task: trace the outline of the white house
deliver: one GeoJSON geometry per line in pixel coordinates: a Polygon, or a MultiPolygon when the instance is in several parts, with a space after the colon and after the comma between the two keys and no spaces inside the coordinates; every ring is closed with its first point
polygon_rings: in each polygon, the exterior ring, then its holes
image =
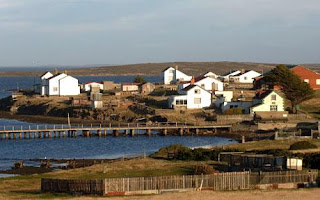
{"type": "Polygon", "coordinates": [[[255,78],[261,76],[261,74],[255,71],[251,70],[244,70],[239,73],[235,75],[229,76],[229,80],[230,82],[241,83],[253,83],[255,78]]]}
{"type": "Polygon", "coordinates": [[[202,76],[209,77],[217,79],[219,76],[216,74],[212,72],[207,72],[202,76]]]}
{"type": "Polygon", "coordinates": [[[253,100],[253,105],[250,109],[250,113],[253,113],[261,111],[267,112],[265,111],[285,111],[284,104],[284,100],[282,96],[281,96],[276,92],[272,90],[268,91],[265,91],[258,93],[257,94],[253,100]]]}
{"type": "Polygon", "coordinates": [[[78,79],[63,73],[59,73],[48,78],[43,81],[44,90],[41,91],[41,95],[47,95],[52,96],[50,95],[68,96],[79,95],[80,93],[80,88],[78,84],[78,79]]]}
{"type": "Polygon", "coordinates": [[[189,85],[189,86],[183,89],[179,95],[169,97],[168,102],[170,108],[178,108],[195,109],[199,109],[212,106],[211,105],[211,94],[207,91],[197,85],[189,85]]]}
{"type": "Polygon", "coordinates": [[[222,82],[216,79],[211,77],[201,76],[200,77],[194,78],[191,79],[191,81],[181,82],[178,86],[178,92],[179,92],[184,88],[185,88],[191,84],[200,86],[202,88],[208,91],[223,91],[224,87],[222,82]]]}
{"type": "Polygon", "coordinates": [[[226,82],[230,80],[228,79],[232,76],[234,76],[239,74],[242,72],[239,70],[234,70],[236,71],[232,71],[224,75],[220,76],[221,79],[226,82]]]}
{"type": "Polygon", "coordinates": [[[46,80],[54,75],[50,72],[48,71],[46,72],[42,75],[40,77],[40,83],[35,85],[35,92],[39,94],[44,94],[46,89],[47,84],[46,80]]]}
{"type": "Polygon", "coordinates": [[[174,84],[178,82],[185,81],[190,81],[192,78],[192,76],[189,76],[182,72],[177,69],[178,67],[176,66],[175,68],[171,67],[166,68],[163,72],[163,78],[164,84],[174,84]]]}
{"type": "Polygon", "coordinates": [[[102,89],[103,91],[104,85],[102,83],[96,82],[87,82],[89,83],[85,83],[83,86],[83,90],[87,92],[88,91],[90,91],[92,87],[99,87],[101,91],[102,89]]]}
{"type": "Polygon", "coordinates": [[[137,83],[124,83],[122,84],[121,85],[121,91],[126,92],[138,92],[139,90],[139,85],[141,84],[137,83]]]}

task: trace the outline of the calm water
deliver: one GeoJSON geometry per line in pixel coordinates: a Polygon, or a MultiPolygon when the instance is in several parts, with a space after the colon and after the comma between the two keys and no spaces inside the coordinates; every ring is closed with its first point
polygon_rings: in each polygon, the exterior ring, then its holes
{"type": "MultiPolygon", "coordinates": [[[[237,143],[236,141],[225,138],[216,137],[192,136],[185,137],[173,136],[162,137],[155,135],[150,137],[141,136],[129,137],[104,137],[100,138],[96,137],[86,138],[81,137],[73,138],[41,139],[19,140],[0,140],[0,170],[7,169],[13,165],[14,160],[28,159],[33,158],[111,158],[115,158],[124,156],[128,157],[142,155],[143,152],[149,154],[156,151],[160,148],[173,144],[182,144],[189,147],[205,147],[218,146],[237,143]]],[[[14,126],[33,126],[36,124],[22,122],[16,120],[0,119],[0,128],[14,126]]]]}
{"type": "MultiPolygon", "coordinates": [[[[14,89],[26,89],[33,88],[33,84],[39,83],[39,78],[37,77],[0,77],[0,98],[6,97],[11,95],[11,92],[5,90],[14,89]]],[[[128,82],[132,82],[134,78],[134,76],[83,76],[79,77],[75,77],[79,79],[79,83],[95,82],[106,81],[114,81],[115,83],[128,82]]],[[[156,82],[161,82],[161,77],[159,76],[144,76],[147,81],[155,83],[156,82]]]]}

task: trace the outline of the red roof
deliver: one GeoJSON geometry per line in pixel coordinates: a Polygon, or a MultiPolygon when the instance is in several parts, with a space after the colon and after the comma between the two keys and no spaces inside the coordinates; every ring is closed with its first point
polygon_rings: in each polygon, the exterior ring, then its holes
{"type": "Polygon", "coordinates": [[[320,82],[318,85],[317,83],[317,79],[319,83],[320,81],[320,74],[309,69],[305,67],[301,66],[297,66],[290,69],[299,76],[302,81],[304,81],[308,80],[308,82],[311,88],[316,89],[320,89],[320,82]]]}

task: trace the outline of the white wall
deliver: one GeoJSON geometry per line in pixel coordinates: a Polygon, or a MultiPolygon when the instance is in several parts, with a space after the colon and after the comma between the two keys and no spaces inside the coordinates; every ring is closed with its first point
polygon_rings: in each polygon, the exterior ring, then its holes
{"type": "MultiPolygon", "coordinates": [[[[270,111],[270,106],[273,105],[277,105],[277,111],[284,111],[284,100],[280,95],[273,91],[263,99],[261,100],[260,101],[261,104],[255,105],[257,106],[252,107],[250,112],[252,113],[260,111],[270,111]],[[276,95],[276,100],[272,100],[272,95],[276,95]]],[[[259,101],[255,99],[254,100],[253,102],[256,104],[259,101]]]]}
{"type": "Polygon", "coordinates": [[[229,109],[233,107],[234,108],[243,108],[245,110],[245,114],[249,114],[250,112],[250,108],[253,104],[250,100],[250,102],[239,101],[236,101],[232,102],[225,102],[220,105],[221,111],[224,112],[229,109]]]}
{"type": "Polygon", "coordinates": [[[233,91],[215,91],[215,95],[222,95],[224,98],[226,102],[231,102],[233,98],[233,91]]]}
{"type": "Polygon", "coordinates": [[[187,108],[190,109],[194,109],[201,108],[210,107],[212,102],[211,99],[211,94],[203,89],[202,89],[199,87],[195,87],[187,91],[187,108]],[[195,98],[199,98],[201,99],[201,103],[199,104],[197,104],[194,102],[195,98]],[[195,93],[195,90],[200,90],[200,93],[198,94],[195,93]]]}
{"type": "Polygon", "coordinates": [[[59,95],[59,80],[67,76],[67,75],[63,73],[50,79],[48,79],[48,86],[47,88],[46,95],[59,95]]]}
{"type": "Polygon", "coordinates": [[[163,78],[164,84],[173,84],[175,79],[175,68],[171,67],[169,68],[163,72],[163,78]]]}
{"type": "Polygon", "coordinates": [[[70,76],[67,76],[59,80],[59,89],[60,87],[59,95],[61,96],[78,95],[80,94],[80,88],[78,84],[78,79],[75,78],[70,76]]]}
{"type": "Polygon", "coordinates": [[[210,107],[212,103],[211,98],[211,94],[198,86],[197,87],[193,87],[193,88],[187,91],[183,91],[181,92],[185,94],[184,95],[180,95],[172,96],[168,98],[168,104],[170,108],[174,108],[172,107],[177,106],[176,104],[176,100],[187,100],[187,105],[177,105],[180,106],[184,106],[188,109],[199,109],[207,107],[210,107]],[[201,101],[199,104],[195,103],[195,98],[201,99],[201,101]],[[195,90],[199,90],[200,92],[198,95],[197,93],[196,95],[195,90]]]}
{"type": "Polygon", "coordinates": [[[138,91],[139,90],[139,86],[137,85],[123,85],[121,87],[123,92],[124,91],[138,91]]]}
{"type": "Polygon", "coordinates": [[[175,70],[175,81],[190,81],[192,78],[192,76],[189,76],[178,70],[175,70]]]}
{"type": "Polygon", "coordinates": [[[86,83],[84,86],[84,90],[86,91],[90,91],[91,89],[91,87],[100,87],[100,90],[103,90],[103,84],[95,82],[90,82],[92,83],[86,83]]]}
{"type": "Polygon", "coordinates": [[[255,78],[261,76],[261,74],[255,71],[251,70],[252,71],[248,71],[248,72],[243,74],[239,76],[239,82],[242,83],[253,83],[254,79],[255,78]]]}
{"type": "MultiPolygon", "coordinates": [[[[224,87],[223,82],[220,81],[214,78],[208,77],[205,78],[194,83],[194,85],[197,85],[208,91],[213,91],[212,84],[215,83],[215,88],[218,91],[223,91],[224,87]]],[[[181,90],[186,87],[190,85],[190,83],[180,83],[178,86],[178,92],[180,93],[181,90]]]]}

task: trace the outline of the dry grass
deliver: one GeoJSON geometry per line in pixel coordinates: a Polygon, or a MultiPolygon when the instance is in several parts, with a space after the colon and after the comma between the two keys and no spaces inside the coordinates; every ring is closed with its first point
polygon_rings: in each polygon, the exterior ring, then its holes
{"type": "MultiPolygon", "coordinates": [[[[241,151],[257,150],[276,149],[289,149],[290,145],[300,140],[294,140],[266,140],[249,142],[236,144],[234,145],[229,145],[228,147],[237,149],[241,151]]],[[[311,140],[307,140],[318,146],[318,151],[320,148],[320,140],[315,139],[311,140]]]]}
{"type": "Polygon", "coordinates": [[[184,161],[176,161],[176,162],[146,158],[144,159],[136,159],[125,161],[119,161],[112,163],[101,164],[85,168],[81,168],[72,170],[52,172],[50,173],[38,175],[15,177],[0,179],[0,199],[39,199],[61,197],[69,196],[65,194],[60,194],[57,196],[54,194],[40,194],[40,186],[41,178],[80,179],[99,179],[115,177],[156,176],[165,175],[182,175],[193,174],[195,165],[204,162],[198,162],[192,161],[188,162],[184,161]]]}

